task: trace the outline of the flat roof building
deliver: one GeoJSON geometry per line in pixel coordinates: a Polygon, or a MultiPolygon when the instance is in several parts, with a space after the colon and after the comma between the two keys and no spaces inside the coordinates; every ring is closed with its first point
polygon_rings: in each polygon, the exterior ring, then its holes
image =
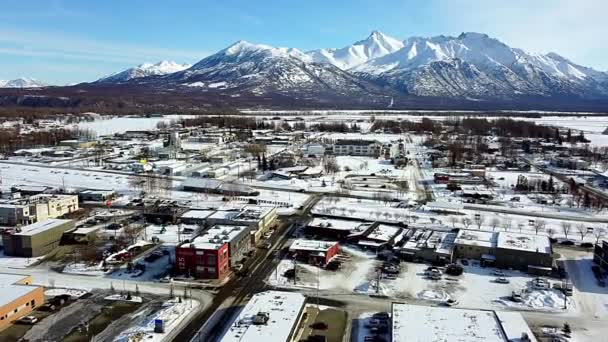
{"type": "Polygon", "coordinates": [[[32,285],[32,280],[31,276],[24,275],[8,274],[0,273],[0,331],[14,321],[30,313],[35,307],[44,303],[44,293],[42,287],[32,285]]]}
{"type": "Polygon", "coordinates": [[[540,272],[549,272],[553,264],[552,249],[550,240],[547,236],[527,234],[514,232],[489,232],[473,230],[467,230],[461,229],[455,240],[455,255],[459,258],[465,258],[478,259],[485,264],[505,268],[514,268],[531,271],[540,272]]]}
{"type": "Polygon", "coordinates": [[[26,257],[36,257],[44,255],[50,252],[58,246],[64,232],[74,228],[74,221],[62,219],[49,219],[44,221],[39,222],[19,228],[4,231],[2,238],[3,240],[4,251],[6,255],[26,257]]]}
{"type": "Polygon", "coordinates": [[[289,253],[297,259],[302,260],[308,263],[317,265],[324,266],[335,256],[336,256],[339,250],[339,246],[337,242],[301,239],[295,239],[289,248],[289,253]]]}
{"type": "Polygon", "coordinates": [[[233,266],[243,258],[245,253],[251,249],[250,227],[246,226],[233,226],[217,225],[206,231],[189,242],[184,243],[176,248],[176,269],[181,273],[188,273],[193,276],[201,278],[214,279],[223,279],[229,272],[229,268],[233,266]]]}
{"type": "Polygon", "coordinates": [[[485,310],[478,310],[415,305],[400,303],[392,303],[392,342],[399,342],[457,341],[462,342],[499,342],[520,341],[536,342],[535,338],[520,313],[504,313],[485,310]]]}
{"type": "Polygon", "coordinates": [[[256,341],[271,342],[290,342],[294,340],[305,308],[306,298],[301,293],[273,291],[267,291],[253,295],[251,299],[232,323],[221,339],[222,342],[252,342],[256,341]]]}

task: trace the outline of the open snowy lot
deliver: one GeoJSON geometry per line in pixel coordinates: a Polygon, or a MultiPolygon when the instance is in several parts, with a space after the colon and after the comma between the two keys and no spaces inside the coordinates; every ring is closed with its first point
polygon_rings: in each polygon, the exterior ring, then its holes
{"type": "Polygon", "coordinates": [[[377,260],[374,253],[364,252],[352,247],[340,245],[343,261],[342,268],[337,271],[330,271],[311,265],[296,263],[296,279],[286,276],[286,271],[294,269],[294,261],[286,259],[282,260],[267,280],[269,285],[281,288],[300,288],[312,290],[318,289],[331,294],[345,294],[350,293],[387,296],[391,298],[412,300],[437,305],[451,299],[458,301],[458,306],[495,310],[504,309],[532,311],[564,312],[564,303],[566,303],[568,312],[576,310],[576,303],[569,297],[565,302],[563,293],[553,289],[536,289],[533,285],[534,277],[523,272],[507,270],[503,272],[509,283],[503,284],[495,281],[497,276],[493,274],[494,268],[482,268],[475,260],[465,267],[465,273],[460,276],[443,275],[440,280],[432,280],[425,277],[426,264],[410,263],[401,263],[401,273],[393,280],[383,275],[379,277],[376,269],[382,265],[381,261],[377,260]],[[510,298],[514,292],[522,296],[522,302],[513,302],[510,298]]]}

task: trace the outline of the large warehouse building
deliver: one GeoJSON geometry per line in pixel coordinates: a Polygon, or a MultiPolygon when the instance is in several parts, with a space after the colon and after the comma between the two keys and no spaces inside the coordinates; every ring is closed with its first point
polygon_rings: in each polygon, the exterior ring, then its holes
{"type": "Polygon", "coordinates": [[[11,256],[32,257],[36,257],[44,255],[50,252],[58,246],[64,232],[74,228],[74,221],[62,219],[49,219],[44,221],[39,222],[19,228],[4,231],[2,238],[3,241],[4,253],[11,256]]]}

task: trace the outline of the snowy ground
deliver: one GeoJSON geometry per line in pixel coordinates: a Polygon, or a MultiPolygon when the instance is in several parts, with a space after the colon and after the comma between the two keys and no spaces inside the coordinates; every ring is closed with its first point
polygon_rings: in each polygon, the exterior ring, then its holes
{"type": "Polygon", "coordinates": [[[167,340],[169,333],[178,327],[180,323],[186,319],[190,315],[197,310],[200,305],[198,301],[191,299],[186,299],[181,301],[174,299],[164,303],[161,309],[151,315],[142,318],[137,325],[130,328],[120,334],[114,341],[123,342],[128,342],[137,339],[141,341],[146,341],[159,342],[167,340]],[[165,328],[165,333],[154,333],[155,320],[162,320],[165,328]]]}
{"type": "Polygon", "coordinates": [[[327,290],[332,292],[345,293],[368,293],[371,289],[370,281],[374,278],[373,268],[376,263],[374,255],[361,251],[357,249],[344,246],[340,246],[341,251],[346,257],[341,270],[337,271],[328,271],[315,266],[299,263],[296,264],[297,272],[297,277],[296,281],[284,277],[284,272],[295,267],[292,260],[285,259],[281,260],[274,272],[270,275],[267,281],[270,285],[283,288],[305,288],[314,289],[327,290]]]}
{"type": "Polygon", "coordinates": [[[2,250],[0,250],[0,267],[3,267],[15,269],[24,269],[41,260],[43,257],[28,258],[24,257],[6,256],[2,250]]]}
{"type": "MultiPolygon", "coordinates": [[[[428,265],[413,263],[402,263],[402,270],[397,279],[389,279],[382,277],[377,288],[377,275],[376,268],[382,265],[372,253],[363,252],[355,248],[341,246],[341,251],[348,257],[339,271],[330,271],[306,264],[297,263],[297,281],[283,277],[286,271],[294,268],[293,261],[285,259],[280,261],[279,265],[267,280],[270,285],[281,288],[302,288],[311,290],[318,289],[326,293],[337,294],[355,293],[373,295],[382,295],[398,299],[411,299],[438,304],[450,299],[459,300],[460,306],[494,310],[503,309],[563,312],[564,298],[562,293],[553,289],[543,290],[532,289],[531,281],[535,278],[520,271],[504,271],[510,282],[509,284],[500,284],[495,282],[496,276],[492,274],[493,268],[482,268],[475,262],[465,268],[464,275],[457,277],[443,276],[441,280],[430,280],[423,275],[428,265]],[[514,291],[522,294],[523,300],[520,304],[508,299],[514,291]]],[[[568,312],[576,310],[576,304],[568,297],[568,312]]]]}
{"type": "Polygon", "coordinates": [[[43,294],[47,297],[52,297],[62,295],[69,295],[73,298],[79,298],[90,292],[90,290],[79,289],[69,288],[52,288],[50,289],[46,289],[43,294]]]}
{"type": "Polygon", "coordinates": [[[341,170],[333,174],[326,174],[320,177],[305,179],[291,179],[287,180],[263,176],[251,183],[253,185],[290,189],[294,191],[302,190],[328,193],[347,190],[350,194],[372,198],[375,193],[385,193],[394,198],[401,199],[417,199],[417,177],[415,167],[410,165],[404,168],[395,168],[389,161],[367,157],[347,156],[337,156],[336,161],[341,170]],[[398,192],[394,181],[408,181],[409,189],[403,193],[398,192]],[[345,187],[340,183],[345,182],[345,187]],[[373,173],[375,177],[370,177],[373,173]]]}
{"type": "Polygon", "coordinates": [[[352,219],[358,219],[370,221],[380,220],[384,222],[395,223],[399,223],[411,221],[420,224],[430,224],[440,222],[435,219],[439,216],[436,213],[420,211],[412,209],[400,208],[394,207],[398,204],[393,202],[389,203],[376,200],[330,197],[326,197],[321,200],[313,207],[312,212],[319,215],[346,216],[352,219]]]}
{"type": "Polygon", "coordinates": [[[68,274],[74,274],[92,276],[102,276],[108,273],[102,269],[101,263],[90,264],[82,263],[71,263],[66,265],[65,266],[62,272],[68,274]]]}
{"type": "Polygon", "coordinates": [[[126,294],[113,294],[115,295],[111,295],[104,298],[105,300],[116,301],[121,301],[137,303],[142,303],[143,301],[142,297],[136,296],[130,296],[126,294]]]}

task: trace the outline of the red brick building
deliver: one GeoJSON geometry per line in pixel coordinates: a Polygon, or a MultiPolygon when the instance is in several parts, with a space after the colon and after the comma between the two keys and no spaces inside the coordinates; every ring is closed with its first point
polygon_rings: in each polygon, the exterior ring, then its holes
{"type": "Polygon", "coordinates": [[[206,231],[201,235],[188,242],[176,247],[176,260],[175,265],[177,272],[197,278],[210,279],[221,279],[227,275],[230,271],[230,267],[236,265],[243,257],[245,252],[251,248],[250,227],[246,226],[222,226],[218,225],[211,228],[206,231]]]}
{"type": "Polygon", "coordinates": [[[205,246],[193,243],[187,243],[176,247],[176,259],[175,266],[178,272],[199,278],[208,279],[221,279],[230,272],[229,266],[228,243],[221,242],[214,244],[209,243],[205,246]]]}
{"type": "Polygon", "coordinates": [[[339,246],[337,242],[333,242],[313,240],[295,239],[289,249],[290,254],[295,258],[306,262],[312,264],[323,266],[327,265],[339,251],[339,246]]]}

